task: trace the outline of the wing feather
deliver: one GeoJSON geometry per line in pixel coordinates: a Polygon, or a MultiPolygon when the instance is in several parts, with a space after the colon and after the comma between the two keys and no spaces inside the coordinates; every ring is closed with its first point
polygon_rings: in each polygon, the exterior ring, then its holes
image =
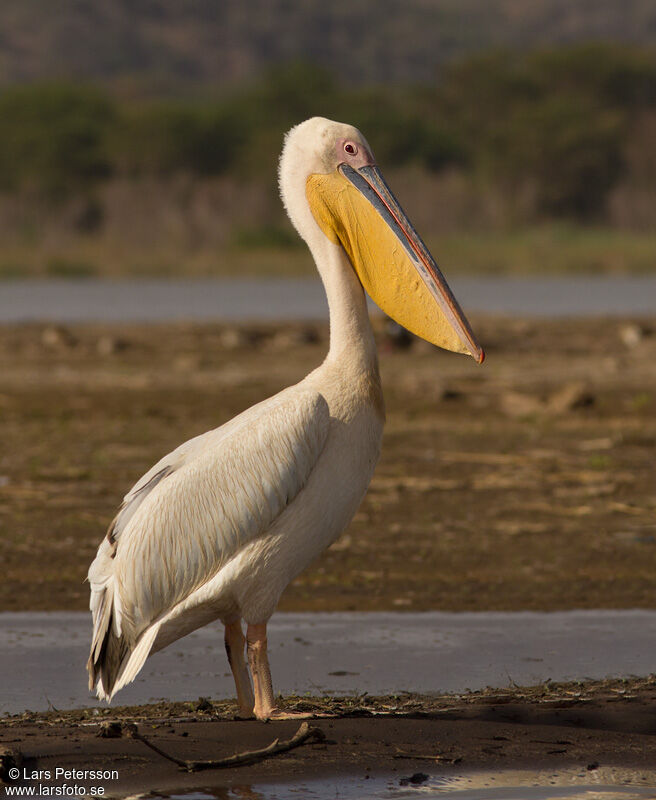
{"type": "MultiPolygon", "coordinates": [[[[257,404],[218,428],[206,432],[184,442],[153,465],[134,485],[126,494],[117,514],[108,527],[107,538],[111,544],[117,541],[128,522],[146,497],[162,479],[192,460],[196,455],[218,446],[223,440],[228,438],[238,430],[266,413],[269,406],[281,401],[283,393],[257,404]]],[[[303,413],[303,399],[299,398],[299,413],[303,413]]],[[[308,395],[317,393],[303,392],[308,395]]],[[[288,392],[297,387],[290,387],[288,392]]]]}
{"type": "Polygon", "coordinates": [[[228,425],[191,440],[154,466],[126,496],[127,503],[117,517],[122,524],[115,527],[116,546],[113,575],[115,582],[114,613],[121,610],[118,628],[133,641],[157,617],[174,606],[210,578],[246,544],[263,535],[303,488],[323,449],[328,434],[329,414],[326,401],[318,392],[288,390],[237,417],[228,425]]]}

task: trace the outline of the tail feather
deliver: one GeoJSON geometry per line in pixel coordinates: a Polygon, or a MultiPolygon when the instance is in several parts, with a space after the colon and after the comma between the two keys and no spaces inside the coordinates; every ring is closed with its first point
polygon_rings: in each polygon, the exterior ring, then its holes
{"type": "Polygon", "coordinates": [[[102,682],[98,687],[98,695],[100,699],[111,700],[112,696],[135,678],[141,669],[151,651],[161,624],[156,622],[144,631],[133,648],[124,650],[117,671],[109,671],[106,679],[103,671],[102,682]]]}
{"type": "Polygon", "coordinates": [[[117,635],[114,617],[115,613],[111,587],[106,587],[99,602],[99,607],[90,654],[87,664],[90,691],[96,688],[98,698],[109,702],[114,694],[135,678],[150,653],[161,624],[157,622],[145,629],[135,642],[129,643],[123,633],[117,635]]]}
{"type": "Polygon", "coordinates": [[[96,689],[98,698],[109,701],[116,692],[136,677],[151,650],[160,627],[160,622],[153,623],[135,638],[128,636],[122,619],[120,599],[116,591],[111,556],[104,552],[103,545],[89,571],[89,578],[91,585],[90,607],[92,612],[94,629],[87,669],[89,676],[89,690],[96,689]]]}
{"type": "Polygon", "coordinates": [[[111,579],[99,588],[92,586],[91,609],[93,614],[94,628],[93,637],[87,667],[89,678],[89,689],[93,690],[98,685],[98,696],[102,699],[109,699],[121,664],[125,657],[127,649],[127,644],[123,636],[117,634],[117,626],[115,617],[113,581],[111,579]]]}

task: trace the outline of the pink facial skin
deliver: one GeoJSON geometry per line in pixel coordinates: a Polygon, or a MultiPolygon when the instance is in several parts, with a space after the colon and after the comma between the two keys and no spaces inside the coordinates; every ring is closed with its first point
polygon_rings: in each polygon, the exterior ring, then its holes
{"type": "Polygon", "coordinates": [[[365,166],[372,166],[376,163],[374,157],[368,149],[355,141],[350,139],[342,138],[337,141],[335,146],[338,163],[345,163],[355,169],[359,169],[365,166]]]}

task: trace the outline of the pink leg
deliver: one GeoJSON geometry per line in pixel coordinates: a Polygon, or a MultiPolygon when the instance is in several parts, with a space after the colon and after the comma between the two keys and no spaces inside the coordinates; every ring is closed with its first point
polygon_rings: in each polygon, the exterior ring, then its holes
{"type": "Polygon", "coordinates": [[[316,716],[309,713],[280,711],[275,704],[269,663],[267,653],[266,623],[249,624],[247,628],[247,648],[249,665],[251,670],[255,697],[254,713],[258,720],[276,719],[287,719],[306,718],[316,716]]]}
{"type": "Polygon", "coordinates": [[[253,718],[254,696],[244,656],[246,641],[242,632],[241,621],[225,624],[225,646],[228,659],[235,681],[240,717],[253,718]]]}
{"type": "Polygon", "coordinates": [[[274,700],[270,670],[267,653],[266,622],[257,624],[249,624],[247,628],[247,645],[248,659],[253,681],[255,699],[253,712],[258,719],[265,720],[273,716],[276,710],[274,700]]]}

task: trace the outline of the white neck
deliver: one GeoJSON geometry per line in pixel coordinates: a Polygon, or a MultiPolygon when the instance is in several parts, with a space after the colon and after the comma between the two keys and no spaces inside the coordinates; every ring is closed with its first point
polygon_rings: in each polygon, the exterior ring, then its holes
{"type": "Polygon", "coordinates": [[[320,247],[310,247],[326,291],[330,316],[330,344],[327,361],[334,363],[339,362],[340,366],[354,368],[359,372],[368,372],[377,368],[377,355],[374,337],[369,318],[364,291],[342,247],[325,240],[320,247]]]}
{"type": "MultiPolygon", "coordinates": [[[[325,172],[320,155],[307,146],[307,141],[322,141],[320,133],[327,124],[332,127],[336,124],[316,117],[298,126],[287,135],[279,167],[279,181],[282,200],[293,224],[310,249],[326,291],[330,314],[330,347],[326,362],[337,363],[340,369],[356,368],[359,372],[377,370],[377,355],[363,288],[343,248],[329,240],[317,223],[311,211],[306,194],[308,174],[325,172]],[[310,137],[307,128],[318,129],[310,137]]],[[[352,134],[358,132],[349,128],[352,134]]]]}
{"type": "Polygon", "coordinates": [[[340,366],[353,366],[359,371],[377,370],[377,355],[363,288],[343,248],[329,240],[317,224],[310,210],[304,191],[305,178],[302,174],[298,176],[292,169],[285,169],[281,161],[280,183],[282,199],[293,223],[309,248],[325,288],[330,312],[330,346],[327,362],[339,362],[340,366]]]}

